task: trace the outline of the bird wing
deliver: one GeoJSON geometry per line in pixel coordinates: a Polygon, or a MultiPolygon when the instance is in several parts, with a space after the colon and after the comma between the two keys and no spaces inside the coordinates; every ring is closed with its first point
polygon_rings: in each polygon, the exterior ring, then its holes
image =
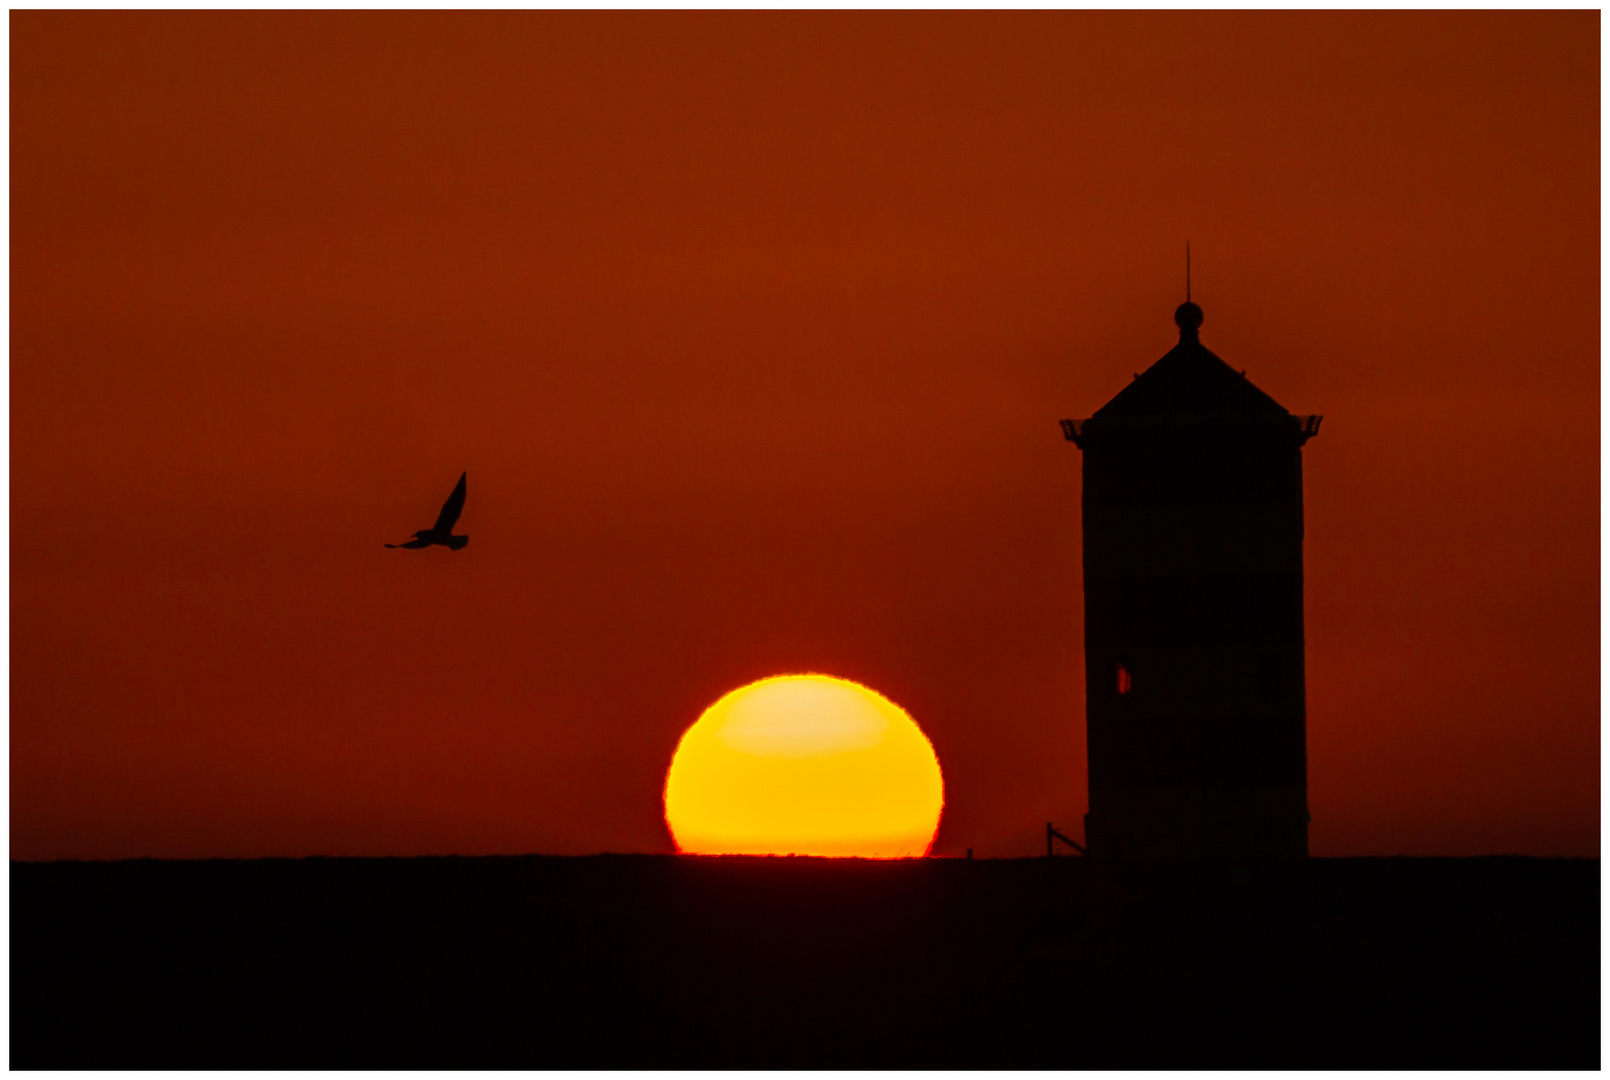
{"type": "Polygon", "coordinates": [[[444,504],[433,530],[444,535],[450,532],[460,516],[465,502],[467,487],[467,471],[461,477],[454,489],[444,504]]]}

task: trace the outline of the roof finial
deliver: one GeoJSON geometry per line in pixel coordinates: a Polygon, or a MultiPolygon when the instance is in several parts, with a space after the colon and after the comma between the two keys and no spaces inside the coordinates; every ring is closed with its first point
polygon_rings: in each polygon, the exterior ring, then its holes
{"type": "Polygon", "coordinates": [[[1197,333],[1203,321],[1202,309],[1190,300],[1191,288],[1190,245],[1188,240],[1186,254],[1187,286],[1187,301],[1177,308],[1175,314],[1176,325],[1180,328],[1182,340],[1196,340],[1197,333]]]}

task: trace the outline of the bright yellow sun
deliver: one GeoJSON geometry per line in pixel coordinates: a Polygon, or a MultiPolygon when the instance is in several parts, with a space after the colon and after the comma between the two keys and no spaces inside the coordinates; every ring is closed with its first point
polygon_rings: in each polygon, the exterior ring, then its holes
{"type": "Polygon", "coordinates": [[[910,716],[892,702],[860,684],[823,675],[792,675],[766,679],[732,691],[711,706],[683,736],[673,758],[665,786],[665,815],[679,852],[695,854],[786,854],[888,858],[924,856],[932,843],[943,807],[943,780],[933,746],[910,716]]]}

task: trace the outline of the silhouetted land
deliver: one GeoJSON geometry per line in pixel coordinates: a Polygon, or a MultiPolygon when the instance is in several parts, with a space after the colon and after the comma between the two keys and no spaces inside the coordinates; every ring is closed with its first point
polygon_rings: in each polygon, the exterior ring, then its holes
{"type": "Polygon", "coordinates": [[[11,1050],[13,1067],[602,1066],[1219,1067],[1599,1067],[1599,866],[1597,861],[1509,859],[1316,860],[1284,873],[1246,867],[1109,873],[1080,859],[877,862],[605,856],[12,864],[11,1050]]]}

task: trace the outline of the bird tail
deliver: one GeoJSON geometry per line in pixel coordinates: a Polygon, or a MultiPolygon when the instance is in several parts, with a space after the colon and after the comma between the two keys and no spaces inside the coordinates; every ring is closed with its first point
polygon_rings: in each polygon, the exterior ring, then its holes
{"type": "Polygon", "coordinates": [[[469,537],[467,536],[450,536],[447,541],[449,548],[455,551],[463,549],[469,543],[469,537]]]}

